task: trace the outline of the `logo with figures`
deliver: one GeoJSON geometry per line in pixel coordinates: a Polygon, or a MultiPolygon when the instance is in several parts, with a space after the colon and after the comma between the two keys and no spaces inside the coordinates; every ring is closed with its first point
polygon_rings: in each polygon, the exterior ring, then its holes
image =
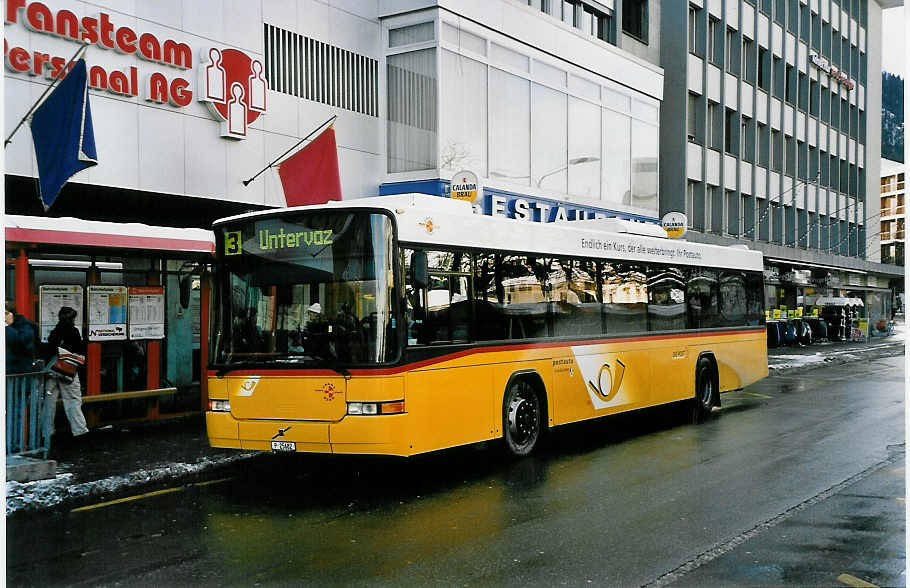
{"type": "Polygon", "coordinates": [[[322,392],[325,401],[333,401],[337,393],[335,386],[331,383],[326,383],[321,389],[317,389],[317,392],[322,392]]]}
{"type": "Polygon", "coordinates": [[[222,122],[221,137],[239,139],[246,138],[249,126],[262,114],[266,114],[266,101],[268,86],[262,62],[237,49],[226,49],[211,48],[202,50],[201,60],[198,99],[206,103],[213,117],[222,122]]]}

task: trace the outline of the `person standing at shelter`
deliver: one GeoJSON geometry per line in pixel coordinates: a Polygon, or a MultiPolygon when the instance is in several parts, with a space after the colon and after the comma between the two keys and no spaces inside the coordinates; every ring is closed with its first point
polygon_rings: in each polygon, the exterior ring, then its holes
{"type": "MultiPolygon", "coordinates": [[[[54,429],[54,422],[56,414],[56,405],[58,396],[62,398],[65,411],[73,436],[77,437],[88,433],[85,417],[82,412],[82,397],[78,371],[71,382],[57,377],[51,377],[48,384],[47,430],[52,433],[54,429]]],[[[58,313],[58,323],[51,332],[48,339],[48,361],[62,349],[75,354],[84,355],[85,351],[83,340],[74,323],[77,313],[73,308],[63,306],[58,313]]]]}
{"type": "Polygon", "coordinates": [[[35,357],[37,333],[37,326],[23,316],[16,313],[15,304],[11,301],[6,301],[6,326],[5,330],[6,344],[6,374],[18,374],[32,372],[35,357]]]}

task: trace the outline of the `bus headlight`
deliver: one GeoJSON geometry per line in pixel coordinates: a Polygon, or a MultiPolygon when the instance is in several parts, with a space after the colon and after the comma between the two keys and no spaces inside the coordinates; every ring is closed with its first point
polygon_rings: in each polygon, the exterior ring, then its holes
{"type": "Polygon", "coordinates": [[[405,412],[405,404],[403,400],[398,401],[382,402],[378,403],[372,402],[347,402],[347,415],[367,415],[390,414],[400,414],[405,412]]]}
{"type": "Polygon", "coordinates": [[[230,404],[228,400],[209,400],[209,410],[213,412],[230,412],[230,404]]]}

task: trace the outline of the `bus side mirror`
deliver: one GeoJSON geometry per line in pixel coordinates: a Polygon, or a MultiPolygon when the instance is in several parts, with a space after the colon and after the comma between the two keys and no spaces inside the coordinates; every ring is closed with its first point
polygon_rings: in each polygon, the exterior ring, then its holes
{"type": "Polygon", "coordinates": [[[421,250],[417,250],[412,253],[410,268],[411,272],[411,280],[412,286],[416,289],[422,289],[428,287],[427,260],[427,256],[425,251],[421,250]]]}

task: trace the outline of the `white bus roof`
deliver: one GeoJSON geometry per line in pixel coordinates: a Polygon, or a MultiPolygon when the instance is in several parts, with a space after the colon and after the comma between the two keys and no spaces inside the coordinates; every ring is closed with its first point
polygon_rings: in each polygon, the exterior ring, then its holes
{"type": "Polygon", "coordinates": [[[653,262],[758,271],[763,269],[762,253],[743,246],[721,246],[669,239],[658,225],[615,219],[602,219],[543,223],[476,214],[469,202],[422,194],[403,194],[330,202],[326,204],[260,211],[219,219],[215,224],[279,215],[289,212],[334,209],[378,209],[388,211],[397,221],[399,242],[445,247],[459,246],[524,253],[589,257],[616,260],[653,262]]]}

